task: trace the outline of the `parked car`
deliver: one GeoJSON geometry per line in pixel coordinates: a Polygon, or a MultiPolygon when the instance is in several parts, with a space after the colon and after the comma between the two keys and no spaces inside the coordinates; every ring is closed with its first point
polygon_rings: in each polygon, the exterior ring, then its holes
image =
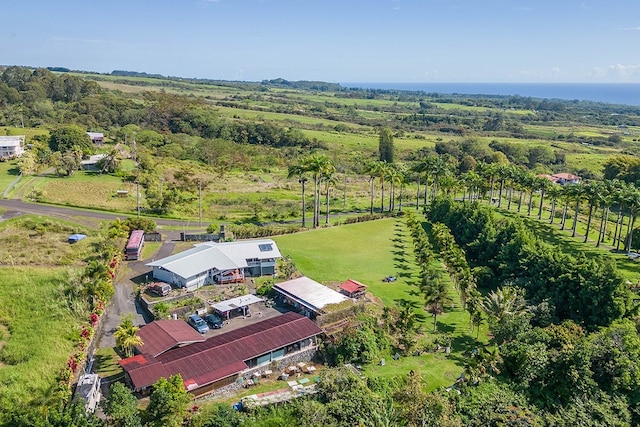
{"type": "Polygon", "coordinates": [[[221,328],[224,324],[222,320],[217,316],[213,314],[209,314],[204,317],[205,322],[206,321],[210,328],[217,329],[221,328]]]}
{"type": "Polygon", "coordinates": [[[199,333],[204,334],[208,332],[209,331],[209,327],[205,321],[198,315],[196,314],[195,314],[188,316],[187,323],[199,332],[199,333]]]}
{"type": "Polygon", "coordinates": [[[171,291],[172,289],[170,285],[165,283],[153,283],[148,286],[149,291],[155,294],[160,296],[164,296],[168,295],[171,291]]]}

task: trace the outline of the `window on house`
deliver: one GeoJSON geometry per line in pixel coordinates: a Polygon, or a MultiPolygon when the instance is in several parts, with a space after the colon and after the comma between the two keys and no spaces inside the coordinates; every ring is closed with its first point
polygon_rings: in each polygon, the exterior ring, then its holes
{"type": "Polygon", "coordinates": [[[273,245],[271,244],[259,244],[259,250],[262,252],[272,251],[273,249],[273,245]]]}

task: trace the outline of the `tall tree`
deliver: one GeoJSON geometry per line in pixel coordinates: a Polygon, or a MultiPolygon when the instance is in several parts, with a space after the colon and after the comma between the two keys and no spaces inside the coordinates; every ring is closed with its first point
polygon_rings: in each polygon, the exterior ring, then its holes
{"type": "Polygon", "coordinates": [[[437,316],[443,313],[445,305],[452,303],[452,299],[449,295],[446,283],[436,276],[435,280],[432,278],[423,277],[422,287],[425,295],[426,311],[432,314],[434,321],[434,332],[437,331],[437,316]]]}
{"type": "Polygon", "coordinates": [[[323,174],[332,164],[331,160],[325,155],[316,153],[306,158],[304,164],[305,170],[312,174],[314,185],[314,206],[313,227],[316,228],[319,226],[320,200],[320,185],[323,174]]]}
{"type": "Polygon", "coordinates": [[[394,145],[393,134],[390,128],[385,127],[379,130],[379,160],[390,164],[394,162],[394,145]]]}
{"type": "Polygon", "coordinates": [[[184,421],[187,413],[186,410],[191,398],[184,388],[183,380],[180,374],[173,375],[168,378],[160,378],[154,385],[148,406],[146,410],[146,416],[149,422],[147,425],[161,427],[180,427],[184,425],[184,421]]]}
{"type": "Polygon", "coordinates": [[[66,152],[70,151],[74,152],[77,151],[84,154],[91,154],[93,151],[93,146],[91,140],[86,132],[76,125],[71,125],[69,126],[65,126],[52,131],[49,140],[49,146],[52,151],[66,152]]]}
{"type": "Polygon", "coordinates": [[[301,161],[294,165],[293,165],[288,168],[288,178],[297,177],[298,181],[301,185],[302,193],[301,197],[302,201],[302,228],[306,228],[306,217],[305,194],[305,185],[308,180],[306,176],[307,170],[303,161],[301,161]]]}
{"type": "Polygon", "coordinates": [[[130,390],[121,382],[116,382],[111,385],[109,395],[103,405],[103,409],[110,426],[119,427],[141,427],[142,425],[139,411],[137,407],[137,400],[130,390]]]}
{"type": "Polygon", "coordinates": [[[327,162],[324,167],[322,171],[321,180],[324,184],[325,188],[325,202],[326,206],[325,219],[325,225],[329,224],[330,209],[329,205],[330,197],[330,190],[331,186],[337,184],[336,172],[336,168],[332,162],[327,162]]]}

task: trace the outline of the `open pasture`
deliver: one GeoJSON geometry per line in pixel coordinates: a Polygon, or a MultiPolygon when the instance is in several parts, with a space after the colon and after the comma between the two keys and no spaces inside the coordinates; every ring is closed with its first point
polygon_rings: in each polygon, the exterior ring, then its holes
{"type": "MultiPolygon", "coordinates": [[[[60,177],[50,176],[37,178],[31,187],[43,191],[42,201],[63,205],[109,210],[131,213],[135,211],[137,203],[136,196],[136,184],[129,182],[123,182],[121,178],[105,174],[98,174],[90,172],[80,171],[69,177],[60,177]],[[126,190],[128,194],[122,197],[117,195],[117,190],[126,190]]],[[[141,189],[141,204],[144,203],[144,193],[141,189]]]]}

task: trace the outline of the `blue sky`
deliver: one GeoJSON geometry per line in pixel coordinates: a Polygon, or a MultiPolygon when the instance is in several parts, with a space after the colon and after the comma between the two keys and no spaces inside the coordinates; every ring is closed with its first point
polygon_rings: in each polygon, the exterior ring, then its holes
{"type": "Polygon", "coordinates": [[[255,81],[280,77],[290,80],[320,80],[332,82],[640,82],[640,0],[306,0],[10,0],[3,3],[0,30],[0,65],[55,66],[106,73],[119,69],[186,77],[255,81]]]}

